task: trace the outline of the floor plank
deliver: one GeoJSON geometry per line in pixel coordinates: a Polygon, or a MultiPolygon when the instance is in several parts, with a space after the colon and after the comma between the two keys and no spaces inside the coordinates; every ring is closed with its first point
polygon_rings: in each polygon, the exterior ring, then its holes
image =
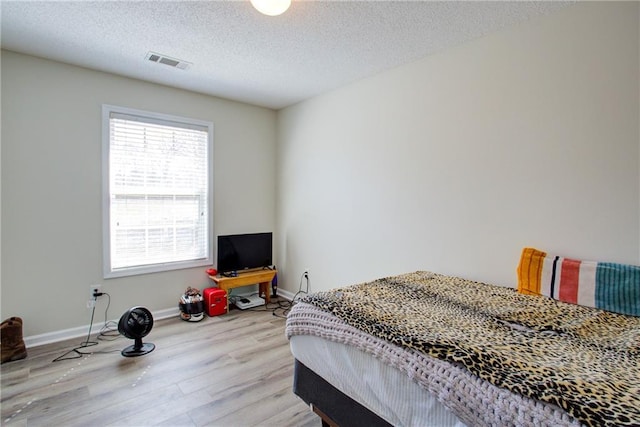
{"type": "Polygon", "coordinates": [[[3,364],[1,368],[1,425],[12,426],[189,426],[317,426],[321,422],[292,391],[293,361],[284,332],[285,320],[264,309],[242,311],[235,309],[228,314],[192,323],[175,318],[156,321],[151,332],[143,341],[155,344],[157,349],[147,355],[131,358],[121,356],[120,351],[134,342],[115,333],[115,339],[80,349],[82,356],[73,352],[68,356],[81,356],[75,359],[52,361],[84,342],[78,339],[31,348],[27,359],[3,364]]]}

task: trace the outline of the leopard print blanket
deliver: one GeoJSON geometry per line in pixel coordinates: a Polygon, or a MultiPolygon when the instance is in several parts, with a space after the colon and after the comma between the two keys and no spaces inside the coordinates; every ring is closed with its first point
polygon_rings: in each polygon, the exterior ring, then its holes
{"type": "Polygon", "coordinates": [[[585,425],[593,426],[612,425],[640,426],[640,318],[564,303],[546,298],[519,294],[513,289],[427,272],[416,272],[305,296],[302,301],[329,312],[346,323],[380,339],[462,366],[480,378],[515,393],[559,406],[585,425]]]}

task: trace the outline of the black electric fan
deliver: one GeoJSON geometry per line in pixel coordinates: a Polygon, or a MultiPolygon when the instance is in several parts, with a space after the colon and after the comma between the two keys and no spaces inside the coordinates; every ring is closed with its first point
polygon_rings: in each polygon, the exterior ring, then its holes
{"type": "Polygon", "coordinates": [[[134,357],[144,355],[151,352],[155,349],[155,345],[151,343],[143,343],[142,338],[146,336],[151,330],[153,326],[153,318],[151,313],[147,308],[137,306],[130,309],[123,314],[119,321],[118,328],[119,333],[128,338],[135,340],[134,344],[123,349],[121,354],[126,357],[134,357]]]}

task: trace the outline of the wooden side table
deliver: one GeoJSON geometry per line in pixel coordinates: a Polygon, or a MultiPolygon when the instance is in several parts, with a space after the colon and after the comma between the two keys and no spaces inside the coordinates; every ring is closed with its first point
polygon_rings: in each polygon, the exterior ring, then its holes
{"type": "MultiPolygon", "coordinates": [[[[251,285],[255,284],[259,284],[259,291],[258,295],[264,294],[264,298],[267,304],[270,303],[270,285],[278,270],[268,270],[264,269],[238,273],[237,277],[215,276],[208,275],[216,284],[221,289],[227,291],[227,295],[229,294],[229,290],[238,287],[251,285]]],[[[227,313],[228,311],[229,300],[227,297],[227,313]]]]}

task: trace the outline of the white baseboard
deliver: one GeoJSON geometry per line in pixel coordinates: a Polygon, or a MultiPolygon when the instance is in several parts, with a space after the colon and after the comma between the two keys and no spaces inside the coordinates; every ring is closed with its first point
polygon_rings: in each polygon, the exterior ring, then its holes
{"type": "MultiPolygon", "coordinates": [[[[89,331],[89,325],[87,325],[48,333],[24,337],[24,341],[27,348],[38,346],[80,337],[85,338],[89,331]]],[[[156,311],[152,313],[154,320],[158,320],[180,315],[179,308],[175,307],[156,311]]],[[[295,294],[283,289],[278,289],[277,294],[291,301],[295,294]]],[[[103,321],[92,325],[92,336],[99,332],[105,324],[103,321]]],[[[118,323],[119,318],[111,321],[118,323]]]]}
{"type": "Polygon", "coordinates": [[[278,296],[281,296],[290,301],[293,299],[294,295],[294,294],[286,290],[282,289],[278,289],[277,292],[278,296]]]}
{"type": "MultiPolygon", "coordinates": [[[[88,325],[48,333],[24,337],[24,341],[27,348],[33,347],[80,337],[85,338],[89,331],[89,325],[88,325]]],[[[160,310],[153,312],[152,313],[154,320],[158,320],[180,315],[179,307],[160,310]]],[[[91,334],[94,335],[102,329],[105,323],[102,322],[92,324],[91,330],[92,330],[91,334]]],[[[119,319],[114,319],[111,321],[118,323],[119,319]]]]}

